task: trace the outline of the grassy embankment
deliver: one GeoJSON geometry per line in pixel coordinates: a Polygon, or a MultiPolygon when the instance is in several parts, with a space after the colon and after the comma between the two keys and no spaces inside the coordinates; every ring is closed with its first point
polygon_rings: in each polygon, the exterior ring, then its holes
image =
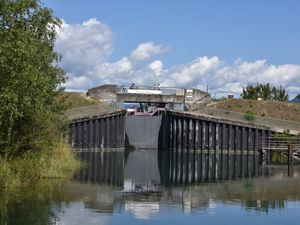
{"type": "Polygon", "coordinates": [[[99,104],[100,102],[92,98],[86,97],[84,93],[74,92],[65,92],[62,96],[61,98],[64,102],[66,109],[68,109],[80,107],[94,105],[99,104]]]}
{"type": "MultiPolygon", "coordinates": [[[[67,179],[71,178],[76,170],[80,168],[81,164],[75,157],[68,143],[62,138],[60,138],[50,147],[37,151],[28,151],[17,156],[4,158],[5,157],[0,158],[0,192],[6,192],[15,191],[20,188],[24,188],[24,186],[28,186],[46,179],[52,178],[59,179],[67,179]]],[[[84,95],[80,93],[63,93],[64,102],[66,109],[72,108],[97,104],[98,102],[95,100],[84,97],[84,95]]]]}
{"type": "Polygon", "coordinates": [[[265,117],[269,117],[281,119],[286,120],[300,121],[300,104],[287,102],[267,101],[250,100],[240,99],[230,99],[216,103],[213,107],[217,109],[224,110],[232,111],[242,113],[252,112],[255,115],[265,117]]]}

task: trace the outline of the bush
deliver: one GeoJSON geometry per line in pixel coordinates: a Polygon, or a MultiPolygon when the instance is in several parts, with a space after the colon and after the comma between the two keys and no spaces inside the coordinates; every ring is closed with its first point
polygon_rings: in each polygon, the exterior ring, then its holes
{"type": "Polygon", "coordinates": [[[273,134],[273,137],[280,138],[292,137],[294,135],[291,134],[289,129],[286,129],[288,130],[284,130],[283,132],[277,132],[273,134]]]}
{"type": "Polygon", "coordinates": [[[249,99],[256,100],[259,98],[264,99],[262,100],[277,101],[288,101],[288,95],[286,90],[281,86],[277,87],[273,86],[268,83],[266,84],[261,84],[253,85],[251,84],[245,87],[243,87],[243,92],[240,96],[244,99],[249,99]]]}
{"type": "Polygon", "coordinates": [[[256,117],[255,118],[255,113],[251,111],[247,111],[244,115],[244,119],[250,122],[250,121],[254,121],[256,117]]]}

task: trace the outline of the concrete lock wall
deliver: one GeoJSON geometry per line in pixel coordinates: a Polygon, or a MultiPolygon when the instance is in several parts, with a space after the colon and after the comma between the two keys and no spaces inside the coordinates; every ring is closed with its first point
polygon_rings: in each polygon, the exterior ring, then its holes
{"type": "Polygon", "coordinates": [[[184,113],[172,112],[168,112],[165,116],[125,116],[124,114],[112,115],[105,117],[89,118],[85,120],[79,120],[73,121],[70,125],[71,134],[70,139],[73,148],[79,148],[98,149],[123,148],[127,145],[135,148],[148,149],[165,149],[175,151],[194,152],[199,151],[208,153],[225,151],[229,154],[257,154],[260,148],[262,138],[271,137],[271,132],[268,128],[227,121],[205,117],[194,116],[184,113]]]}

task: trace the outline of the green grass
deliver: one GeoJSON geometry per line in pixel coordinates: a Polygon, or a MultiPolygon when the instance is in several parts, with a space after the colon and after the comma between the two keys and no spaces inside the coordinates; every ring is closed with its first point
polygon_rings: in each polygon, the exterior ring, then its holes
{"type": "Polygon", "coordinates": [[[61,100],[64,102],[64,106],[68,109],[76,108],[86,106],[95,105],[100,103],[98,100],[88,97],[85,96],[85,93],[68,92],[64,92],[58,99],[60,102],[61,100]]]}
{"type": "Polygon", "coordinates": [[[227,99],[229,100],[218,102],[220,103],[212,105],[217,109],[234,111],[241,113],[247,113],[248,110],[258,115],[286,120],[300,121],[300,104],[287,102],[269,101],[248,100],[242,99],[227,99]]]}
{"type": "Polygon", "coordinates": [[[247,111],[244,115],[244,119],[250,122],[255,120],[255,113],[251,111],[247,111]]]}
{"type": "Polygon", "coordinates": [[[39,180],[52,178],[63,179],[67,179],[71,178],[76,170],[81,167],[81,163],[76,159],[74,154],[71,151],[69,145],[63,142],[59,142],[61,143],[56,144],[54,148],[47,151],[35,152],[27,152],[23,154],[12,159],[0,159],[0,191],[10,191],[27,185],[31,183],[39,180]]]}

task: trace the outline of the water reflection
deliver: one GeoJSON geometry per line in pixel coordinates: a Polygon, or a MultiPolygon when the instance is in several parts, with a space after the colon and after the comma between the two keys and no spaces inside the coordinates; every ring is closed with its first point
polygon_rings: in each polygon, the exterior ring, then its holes
{"type": "Polygon", "coordinates": [[[238,179],[241,178],[249,178],[268,174],[268,170],[264,170],[264,167],[260,166],[259,157],[258,155],[250,154],[242,154],[212,153],[195,153],[173,152],[159,152],[160,167],[162,183],[165,185],[172,185],[191,184],[207,182],[212,182],[238,179]]]}
{"type": "Polygon", "coordinates": [[[77,155],[82,161],[87,162],[85,166],[79,173],[75,174],[75,179],[88,182],[96,182],[109,184],[114,185],[123,185],[124,175],[124,151],[118,151],[112,150],[110,151],[77,151],[77,155]]]}
{"type": "Polygon", "coordinates": [[[160,174],[158,163],[158,156],[157,151],[147,150],[141,150],[137,151],[132,151],[127,153],[126,158],[124,170],[124,192],[159,192],[160,190],[161,179],[160,174]]]}
{"type": "MultiPolygon", "coordinates": [[[[25,186],[20,189],[13,192],[9,191],[6,193],[0,193],[0,224],[7,225],[38,225],[43,224],[48,225],[56,224],[57,218],[55,214],[53,209],[54,205],[58,206],[60,207],[62,202],[65,197],[65,191],[66,185],[65,181],[59,180],[42,180],[27,186],[25,186]]],[[[70,198],[70,200],[74,198],[70,198]]]]}
{"type": "MultiPolygon", "coordinates": [[[[74,218],[86,216],[91,214],[93,218],[86,218],[89,223],[93,224],[91,220],[97,221],[100,224],[105,220],[107,224],[114,224],[123,221],[119,220],[115,221],[115,218],[121,217],[136,224],[142,221],[154,219],[161,220],[166,216],[173,216],[180,219],[179,215],[195,215],[192,217],[186,217],[188,224],[196,224],[197,217],[205,217],[214,215],[219,219],[215,222],[220,222],[225,211],[231,209],[232,216],[238,220],[242,220],[245,212],[249,212],[252,216],[256,217],[258,212],[265,215],[276,216],[278,212],[283,217],[283,210],[291,210],[291,206],[299,211],[300,189],[299,191],[300,179],[276,178],[259,178],[254,180],[234,181],[229,181],[218,183],[208,183],[201,185],[194,185],[166,188],[159,195],[145,194],[133,194],[129,195],[123,192],[121,187],[92,184],[73,182],[68,185],[69,192],[81,196],[82,200],[70,206],[66,206],[61,209],[64,213],[57,214],[60,222],[59,224],[77,224],[74,218]],[[108,215],[116,215],[116,217],[111,217],[108,215]],[[112,219],[116,223],[111,223],[112,219]]],[[[286,218],[286,224],[289,224],[290,218],[286,218]]]]}
{"type": "Polygon", "coordinates": [[[7,196],[0,196],[0,224],[12,225],[23,224],[57,224],[61,225],[70,224],[139,224],[143,223],[154,224],[197,224],[201,223],[220,224],[232,224],[238,221],[243,224],[275,224],[294,224],[300,220],[300,216],[298,212],[300,208],[300,177],[297,176],[299,168],[295,167],[295,178],[286,177],[287,166],[281,167],[267,168],[262,165],[258,155],[210,154],[206,152],[189,154],[181,152],[166,152],[154,150],[136,150],[134,151],[79,151],[78,156],[86,162],[86,167],[77,173],[73,181],[63,184],[37,188],[33,187],[22,190],[13,198],[7,198],[7,196]]]}
{"type": "Polygon", "coordinates": [[[135,150],[133,151],[94,151],[90,152],[84,151],[79,152],[78,155],[84,162],[85,160],[87,166],[75,176],[77,180],[110,184],[122,186],[126,192],[133,191],[152,191],[159,190],[159,186],[171,186],[221,181],[230,180],[234,180],[242,178],[248,178],[266,175],[270,172],[266,167],[261,166],[259,155],[249,154],[239,154],[203,153],[194,153],[174,152],[155,150],[135,150]]]}

